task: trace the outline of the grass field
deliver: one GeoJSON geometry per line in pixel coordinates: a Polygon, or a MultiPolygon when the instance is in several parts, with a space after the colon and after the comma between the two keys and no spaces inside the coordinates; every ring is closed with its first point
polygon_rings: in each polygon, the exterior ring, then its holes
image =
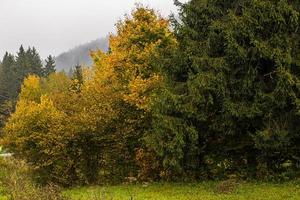
{"type": "Polygon", "coordinates": [[[157,200],[300,200],[300,182],[292,182],[283,184],[261,183],[242,183],[237,186],[236,190],[229,194],[223,194],[216,191],[216,183],[212,182],[207,183],[191,184],[153,184],[148,186],[138,185],[133,185],[129,186],[127,185],[104,187],[99,187],[99,186],[71,189],[64,192],[64,195],[71,197],[72,200],[116,200],[157,200]]]}
{"type": "MultiPolygon", "coordinates": [[[[112,186],[103,187],[99,186],[81,187],[65,190],[63,192],[63,196],[67,197],[67,199],[76,200],[300,200],[300,180],[292,182],[289,182],[281,184],[269,183],[225,181],[226,182],[206,182],[190,184],[161,183],[155,183],[147,185],[140,184],[112,186]]],[[[11,162],[7,159],[0,163],[0,200],[8,200],[9,195],[6,191],[11,191],[21,195],[15,199],[16,200],[20,200],[20,196],[23,198],[22,199],[30,200],[37,199],[39,200],[50,199],[40,196],[45,192],[31,186],[31,183],[22,172],[16,171],[17,176],[8,176],[13,169],[16,170],[13,166],[14,162],[11,162]],[[18,182],[18,184],[14,184],[12,188],[5,188],[6,179],[2,179],[7,176],[11,182],[18,182]],[[8,167],[3,164],[11,163],[8,167]],[[36,198],[32,198],[34,194],[36,198]]],[[[53,199],[57,199],[55,195],[53,199]]]]}

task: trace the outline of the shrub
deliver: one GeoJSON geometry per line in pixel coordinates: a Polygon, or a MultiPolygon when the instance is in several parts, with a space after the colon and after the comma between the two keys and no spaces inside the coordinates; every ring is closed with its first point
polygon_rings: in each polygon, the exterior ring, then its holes
{"type": "Polygon", "coordinates": [[[237,180],[235,179],[227,179],[229,180],[225,180],[218,183],[215,187],[215,191],[216,193],[225,194],[230,194],[235,192],[236,191],[237,191],[239,184],[237,180]]]}
{"type": "Polygon", "coordinates": [[[0,181],[2,188],[3,186],[3,191],[9,200],[46,200],[44,199],[51,200],[68,200],[60,194],[60,189],[57,185],[49,184],[43,187],[37,185],[33,180],[31,176],[31,169],[24,161],[18,160],[11,158],[5,159],[0,159],[0,181]]]}

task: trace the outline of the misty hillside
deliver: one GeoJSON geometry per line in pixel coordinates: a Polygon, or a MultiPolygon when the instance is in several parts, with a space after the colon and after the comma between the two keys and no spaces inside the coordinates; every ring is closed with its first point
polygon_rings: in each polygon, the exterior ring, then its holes
{"type": "Polygon", "coordinates": [[[105,51],[109,50],[108,49],[108,35],[107,37],[98,39],[78,46],[71,49],[70,50],[59,55],[55,58],[56,64],[56,69],[60,71],[61,70],[65,70],[66,72],[71,68],[77,65],[77,64],[84,65],[91,65],[92,63],[91,56],[90,58],[89,51],[91,50],[95,50],[99,49],[105,51]]]}

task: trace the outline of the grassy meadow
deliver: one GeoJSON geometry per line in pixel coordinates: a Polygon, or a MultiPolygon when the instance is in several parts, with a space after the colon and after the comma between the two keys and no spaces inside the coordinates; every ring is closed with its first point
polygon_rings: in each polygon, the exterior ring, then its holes
{"type": "Polygon", "coordinates": [[[142,200],[216,200],[300,200],[300,182],[291,182],[282,184],[268,183],[240,183],[231,191],[223,191],[218,188],[219,183],[213,182],[204,182],[206,183],[188,184],[162,184],[140,185],[141,184],[133,185],[126,185],[102,187],[97,186],[93,187],[86,187],[76,188],[64,191],[63,194],[73,200],[94,200],[98,199],[119,200],[131,199],[142,200]]]}
{"type": "Polygon", "coordinates": [[[152,183],[122,184],[114,186],[100,186],[78,187],[68,189],[56,190],[52,188],[39,188],[34,185],[28,173],[28,169],[25,163],[11,159],[0,159],[0,200],[41,200],[45,199],[50,200],[134,200],[300,200],[300,181],[292,181],[284,183],[250,182],[231,180],[216,182],[218,181],[210,181],[195,183],[152,183]]]}

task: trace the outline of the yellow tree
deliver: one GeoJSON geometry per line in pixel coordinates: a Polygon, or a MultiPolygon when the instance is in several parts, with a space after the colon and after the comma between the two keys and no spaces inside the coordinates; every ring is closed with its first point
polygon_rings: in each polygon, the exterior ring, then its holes
{"type": "Polygon", "coordinates": [[[125,16],[124,20],[118,22],[116,26],[118,32],[114,35],[111,35],[110,40],[110,52],[107,56],[107,63],[112,69],[116,75],[117,79],[122,87],[124,100],[142,109],[147,109],[150,102],[149,95],[153,89],[159,86],[162,81],[160,73],[161,70],[155,65],[161,57],[160,53],[176,48],[177,44],[176,40],[170,29],[169,21],[163,18],[152,9],[141,7],[139,6],[133,11],[131,16],[125,16]]]}
{"type": "MultiPolygon", "coordinates": [[[[55,73],[46,78],[40,78],[36,76],[29,76],[24,82],[16,110],[8,122],[5,129],[5,139],[7,146],[19,155],[29,161],[35,168],[39,169],[40,175],[46,179],[65,184],[84,183],[90,183],[97,180],[100,169],[103,174],[120,178],[137,174],[138,167],[136,161],[141,168],[145,168],[145,163],[149,163],[149,157],[145,156],[145,147],[142,138],[151,126],[151,99],[164,80],[157,64],[162,53],[176,47],[177,44],[169,27],[169,22],[161,17],[149,8],[137,7],[130,16],[126,16],[125,20],[117,22],[117,34],[110,36],[110,53],[104,53],[100,51],[91,53],[94,60],[94,67],[92,71],[84,70],[80,87],[70,87],[75,84],[63,74],[55,73]],[[135,153],[138,149],[138,159],[135,153]]],[[[150,160],[152,164],[156,160],[150,160]]]]}
{"type": "Polygon", "coordinates": [[[42,90],[39,77],[35,75],[29,75],[24,81],[22,86],[21,87],[21,92],[19,96],[19,99],[22,101],[27,100],[25,101],[30,101],[39,102],[42,94],[42,90]]]}
{"type": "MultiPolygon", "coordinates": [[[[93,92],[93,95],[97,94],[101,94],[114,109],[116,123],[112,125],[115,132],[110,134],[112,143],[117,144],[115,150],[114,158],[119,157],[119,165],[128,166],[135,166],[135,156],[132,152],[144,147],[142,140],[143,136],[151,126],[151,100],[155,93],[161,86],[163,82],[163,77],[160,69],[157,64],[161,58],[161,54],[177,47],[177,43],[170,29],[169,21],[163,18],[152,9],[137,6],[130,16],[126,15],[124,20],[118,22],[116,26],[117,30],[116,34],[110,36],[110,51],[106,54],[100,51],[91,53],[94,59],[95,73],[93,82],[99,87],[93,87],[100,92],[93,92]]],[[[135,174],[131,168],[126,169],[123,166],[121,174],[135,174]]],[[[141,159],[142,156],[140,152],[146,152],[142,150],[138,151],[141,159]]],[[[142,160],[138,159],[139,163],[142,160]]]]}
{"type": "Polygon", "coordinates": [[[12,114],[4,129],[5,134],[4,139],[4,145],[17,156],[25,160],[34,167],[34,171],[38,173],[40,179],[61,180],[61,171],[59,170],[59,163],[65,163],[64,161],[65,157],[63,153],[65,151],[64,135],[62,135],[64,127],[63,123],[65,118],[64,113],[56,109],[48,96],[41,96],[39,104],[34,101],[20,99],[16,107],[16,112],[12,114]]]}

